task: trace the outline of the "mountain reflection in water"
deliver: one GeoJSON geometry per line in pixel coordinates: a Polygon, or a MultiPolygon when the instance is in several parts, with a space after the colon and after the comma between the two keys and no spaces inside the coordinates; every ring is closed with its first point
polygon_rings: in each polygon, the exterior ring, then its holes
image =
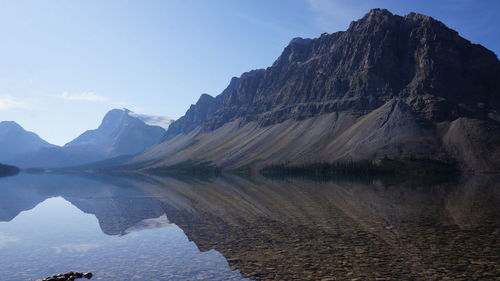
{"type": "MultiPolygon", "coordinates": [[[[95,215],[103,233],[121,239],[138,238],[119,247],[127,248],[130,256],[137,259],[123,258],[123,275],[115,275],[119,259],[115,263],[100,261],[99,270],[88,268],[99,276],[98,270],[114,276],[113,280],[238,280],[242,276],[253,280],[341,280],[360,278],[362,280],[432,280],[447,277],[454,280],[493,279],[500,277],[500,182],[495,176],[469,177],[458,182],[442,183],[427,187],[403,182],[397,184],[352,182],[312,182],[306,180],[270,181],[262,178],[244,179],[231,175],[214,179],[213,181],[182,180],[149,176],[94,177],[43,175],[24,175],[0,181],[0,221],[15,221],[20,212],[31,209],[51,197],[61,197],[85,213],[95,215]],[[188,239],[198,246],[195,252],[169,253],[168,249],[158,249],[166,236],[176,236],[175,240],[164,242],[188,246],[188,239]],[[167,266],[160,261],[171,260],[174,255],[188,257],[186,263],[167,266]],[[197,264],[193,256],[212,253],[197,264]],[[220,263],[220,254],[226,259],[220,263]],[[177,227],[183,230],[174,234],[177,227]],[[156,231],[156,236],[146,236],[156,231]]],[[[68,245],[86,245],[85,252],[92,257],[96,252],[102,255],[114,253],[118,248],[111,248],[104,254],[89,246],[87,236],[69,235],[68,245]]],[[[17,233],[8,232],[10,223],[0,223],[0,246],[15,252],[16,242],[3,245],[17,233]]],[[[36,266],[20,258],[18,264],[12,266],[21,272],[27,267],[36,272],[36,266]]],[[[15,254],[6,255],[0,250],[0,259],[12,259],[15,254]]]]}

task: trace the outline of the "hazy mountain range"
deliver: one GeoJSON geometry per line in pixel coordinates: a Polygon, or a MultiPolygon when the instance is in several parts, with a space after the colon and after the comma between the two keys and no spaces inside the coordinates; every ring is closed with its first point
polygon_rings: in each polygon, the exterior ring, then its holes
{"type": "Polygon", "coordinates": [[[265,69],[252,70],[232,79],[226,89],[215,97],[205,94],[179,119],[171,123],[166,132],[160,127],[146,124],[165,124],[164,120],[142,118],[127,111],[113,110],[106,116],[98,129],[86,132],[62,148],[46,145],[29,157],[21,157],[9,163],[21,165],[63,166],[95,161],[123,155],[137,155],[132,159],[124,162],[125,166],[144,169],[163,167],[186,162],[210,162],[222,169],[231,170],[246,167],[257,169],[272,163],[301,163],[371,160],[387,157],[396,159],[413,156],[457,163],[464,171],[487,172],[500,171],[500,62],[495,54],[482,46],[472,43],[444,24],[428,16],[412,13],[405,16],[395,15],[386,10],[374,9],[359,20],[352,22],[347,30],[329,34],[325,33],[314,39],[294,38],[272,65],[265,69]]]}
{"type": "Polygon", "coordinates": [[[24,130],[20,125],[15,122],[11,121],[4,121],[0,123],[0,162],[5,162],[11,160],[16,156],[37,151],[42,148],[51,148],[56,146],[49,143],[42,139],[35,133],[24,130]]]}
{"type": "Polygon", "coordinates": [[[79,165],[125,155],[132,155],[140,153],[159,142],[166,132],[162,126],[168,126],[171,119],[160,117],[136,114],[126,109],[115,109],[108,112],[104,117],[99,127],[94,130],[88,130],[73,140],[61,147],[50,144],[43,140],[35,134],[24,130],[21,126],[13,122],[2,122],[0,128],[0,140],[2,152],[0,161],[23,167],[34,167],[53,168],[79,165]]]}

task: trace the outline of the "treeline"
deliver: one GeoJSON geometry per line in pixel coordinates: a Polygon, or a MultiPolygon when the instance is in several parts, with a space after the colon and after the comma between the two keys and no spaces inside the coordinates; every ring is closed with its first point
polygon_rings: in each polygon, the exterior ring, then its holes
{"type": "Polygon", "coordinates": [[[383,174],[391,172],[384,167],[376,165],[369,161],[361,161],[359,162],[336,162],[332,163],[324,162],[297,165],[281,164],[272,164],[264,167],[260,172],[265,176],[276,176],[280,175],[285,176],[370,176],[383,174]]]}
{"type": "Polygon", "coordinates": [[[3,164],[0,164],[0,177],[10,176],[18,174],[20,171],[21,170],[17,167],[3,164]]]}
{"type": "Polygon", "coordinates": [[[200,177],[213,177],[217,176],[221,174],[221,170],[210,162],[197,162],[187,161],[175,165],[155,168],[148,169],[147,172],[153,174],[160,174],[172,176],[184,176],[191,177],[189,176],[200,177]]]}
{"type": "Polygon", "coordinates": [[[272,164],[265,167],[259,171],[264,176],[273,178],[292,177],[315,178],[321,179],[362,177],[369,178],[390,176],[411,175],[427,175],[432,176],[445,174],[448,175],[460,173],[456,163],[450,163],[432,159],[408,157],[403,159],[390,159],[386,158],[376,161],[350,161],[328,162],[323,162],[293,165],[287,164],[272,164]]]}

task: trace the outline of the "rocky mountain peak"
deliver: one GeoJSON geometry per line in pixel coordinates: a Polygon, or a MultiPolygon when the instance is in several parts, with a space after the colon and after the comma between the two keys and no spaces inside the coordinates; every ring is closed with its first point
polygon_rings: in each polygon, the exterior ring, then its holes
{"type": "Polygon", "coordinates": [[[449,120],[462,116],[481,116],[485,118],[490,113],[498,111],[499,91],[500,64],[495,55],[481,46],[472,44],[442,23],[428,16],[412,13],[404,17],[396,15],[384,9],[373,9],[358,21],[354,21],[346,31],[323,35],[315,39],[294,38],[272,66],[264,70],[257,70],[245,73],[241,77],[232,79],[228,87],[215,100],[222,100],[218,109],[204,123],[204,129],[211,130],[242,116],[246,120],[260,120],[263,125],[273,124],[290,118],[301,119],[328,112],[350,110],[367,111],[378,107],[392,98],[402,98],[422,119],[449,120]],[[488,109],[476,106],[478,103],[491,105],[488,109]]]}
{"type": "Polygon", "coordinates": [[[209,94],[203,93],[198,100],[196,104],[197,105],[210,104],[215,98],[209,94]]]}
{"type": "Polygon", "coordinates": [[[361,19],[351,22],[346,32],[373,32],[393,28],[401,22],[402,18],[401,16],[395,15],[385,9],[372,9],[371,11],[364,15],[361,19]]]}
{"type": "Polygon", "coordinates": [[[431,23],[438,23],[443,25],[444,27],[445,25],[443,23],[435,19],[430,16],[423,14],[412,12],[411,12],[405,16],[405,20],[417,21],[431,23]]]}
{"type": "Polygon", "coordinates": [[[106,113],[99,127],[101,127],[104,129],[108,129],[110,125],[111,126],[115,126],[120,123],[122,119],[129,115],[128,114],[125,110],[117,109],[113,109],[106,113]]]}
{"type": "Polygon", "coordinates": [[[15,137],[30,138],[35,142],[48,146],[53,146],[40,138],[38,135],[32,132],[26,130],[20,125],[17,122],[13,121],[3,121],[1,122],[0,123],[0,143],[6,139],[14,139],[15,137]]]}
{"type": "Polygon", "coordinates": [[[78,137],[65,145],[65,147],[79,145],[106,145],[113,146],[116,141],[122,137],[122,135],[127,134],[132,130],[153,130],[155,135],[161,134],[165,131],[157,126],[148,126],[141,118],[132,116],[132,112],[127,109],[114,109],[107,112],[98,128],[94,130],[88,130],[78,137]]]}
{"type": "Polygon", "coordinates": [[[309,45],[312,41],[313,40],[309,38],[295,37],[290,41],[289,45],[294,44],[305,45],[309,45]]]}
{"type": "Polygon", "coordinates": [[[384,22],[385,21],[390,20],[394,18],[400,18],[400,16],[397,16],[393,14],[389,11],[387,9],[375,8],[376,9],[372,9],[361,18],[358,22],[367,22],[375,24],[380,24],[384,22]]]}
{"type": "MultiPolygon", "coordinates": [[[[184,134],[189,132],[201,125],[206,121],[207,117],[212,115],[216,110],[220,108],[223,94],[222,94],[217,98],[211,96],[211,95],[205,93],[200,96],[196,104],[192,104],[184,116],[173,122],[169,127],[166,134],[162,139],[165,140],[178,134],[184,134]]],[[[233,86],[239,82],[239,78],[233,78],[231,82],[229,87],[233,86]]]]}
{"type": "Polygon", "coordinates": [[[153,153],[141,157],[141,161],[163,156],[162,163],[166,165],[190,159],[211,160],[217,165],[235,168],[249,163],[276,163],[288,161],[300,163],[315,161],[356,160],[372,160],[386,155],[396,158],[412,154],[424,157],[453,158],[468,168],[478,170],[494,170],[500,167],[499,133],[500,125],[500,62],[494,53],[461,37],[458,33],[432,17],[414,13],[403,16],[395,15],[384,9],[373,9],[360,19],[352,22],[346,31],[326,33],[315,39],[294,38],[270,67],[244,73],[239,77],[232,79],[227,88],[214,98],[202,98],[168,129],[166,141],[153,153]]]}
{"type": "Polygon", "coordinates": [[[14,121],[4,121],[0,122],[0,128],[3,129],[22,129],[22,128],[19,124],[14,121]]]}

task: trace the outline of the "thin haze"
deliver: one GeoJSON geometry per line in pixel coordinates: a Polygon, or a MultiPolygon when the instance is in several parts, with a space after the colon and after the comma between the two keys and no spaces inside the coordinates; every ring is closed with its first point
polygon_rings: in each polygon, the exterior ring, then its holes
{"type": "Polygon", "coordinates": [[[406,14],[412,11],[428,14],[444,22],[463,36],[496,52],[500,53],[500,1],[445,0],[441,1],[309,0],[243,0],[239,1],[225,0],[209,1],[199,0],[143,1],[61,0],[43,1],[0,1],[0,32],[2,39],[0,46],[0,120],[13,120],[52,143],[64,144],[86,130],[97,127],[105,112],[113,108],[125,107],[137,112],[174,117],[182,116],[189,106],[196,101],[201,93],[220,94],[231,78],[249,70],[269,66],[293,37],[316,37],[325,32],[333,32],[346,29],[350,21],[357,19],[373,7],[386,8],[397,14],[406,14]]]}

